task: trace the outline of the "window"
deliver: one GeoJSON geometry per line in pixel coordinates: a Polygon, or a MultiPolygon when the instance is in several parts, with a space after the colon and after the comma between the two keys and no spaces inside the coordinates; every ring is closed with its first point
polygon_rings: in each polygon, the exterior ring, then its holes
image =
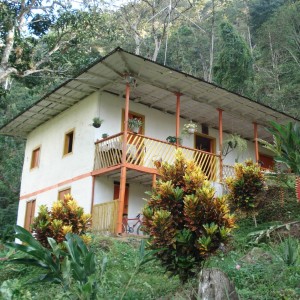
{"type": "Polygon", "coordinates": [[[26,203],[26,210],[25,219],[24,228],[29,231],[31,231],[30,229],[30,225],[34,222],[33,221],[35,210],[35,208],[36,200],[31,200],[26,203]]]}
{"type": "Polygon", "coordinates": [[[74,133],[74,130],[71,131],[65,134],[64,147],[64,149],[63,154],[65,155],[73,152],[74,133]]]}
{"type": "Polygon", "coordinates": [[[39,167],[40,151],[40,147],[37,148],[32,151],[31,163],[30,167],[31,169],[39,167]]]}
{"type": "Polygon", "coordinates": [[[67,188],[67,189],[62,190],[58,192],[58,198],[59,200],[63,200],[65,195],[70,194],[71,194],[71,188],[67,188]]]}

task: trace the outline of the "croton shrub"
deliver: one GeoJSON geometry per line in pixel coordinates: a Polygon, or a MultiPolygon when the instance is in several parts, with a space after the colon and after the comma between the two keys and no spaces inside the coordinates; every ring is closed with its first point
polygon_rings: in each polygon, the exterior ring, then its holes
{"type": "Polygon", "coordinates": [[[239,210],[243,213],[249,214],[254,216],[259,207],[260,202],[263,198],[261,194],[265,187],[265,179],[262,171],[259,165],[251,160],[247,160],[243,163],[239,163],[235,164],[234,169],[234,176],[226,178],[226,183],[229,191],[228,198],[230,202],[234,208],[239,210]]]}
{"type": "Polygon", "coordinates": [[[35,238],[45,247],[49,247],[47,239],[49,237],[53,238],[57,243],[61,243],[65,240],[65,236],[69,233],[78,234],[87,244],[89,241],[89,237],[85,235],[88,229],[90,224],[91,218],[90,214],[85,214],[83,208],[78,206],[77,202],[73,198],[70,194],[64,195],[64,199],[54,202],[50,211],[48,209],[46,205],[40,205],[39,210],[37,217],[35,217],[32,226],[32,232],[35,238]]]}
{"type": "Polygon", "coordinates": [[[150,236],[149,241],[149,248],[159,250],[156,254],[165,268],[173,275],[179,275],[179,278],[184,282],[191,276],[199,272],[204,262],[208,257],[219,249],[220,245],[228,240],[231,231],[234,226],[234,217],[230,214],[227,202],[225,197],[215,197],[215,191],[208,181],[205,175],[197,165],[192,161],[187,161],[180,150],[177,150],[174,164],[164,163],[158,167],[160,178],[151,192],[147,192],[150,198],[143,210],[144,219],[143,223],[144,229],[150,236]]]}

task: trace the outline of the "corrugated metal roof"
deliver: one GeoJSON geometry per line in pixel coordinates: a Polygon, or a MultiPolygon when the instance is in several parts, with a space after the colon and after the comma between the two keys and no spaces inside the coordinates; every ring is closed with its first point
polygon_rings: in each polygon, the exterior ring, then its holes
{"type": "Polygon", "coordinates": [[[24,137],[34,129],[86,97],[96,91],[104,91],[118,95],[124,96],[125,88],[124,74],[129,74],[136,79],[136,84],[131,90],[131,100],[168,113],[176,114],[176,97],[174,93],[182,93],[180,117],[217,128],[218,120],[217,108],[224,110],[223,117],[223,131],[238,133],[245,138],[253,139],[253,122],[259,123],[259,137],[267,139],[268,135],[264,128],[270,120],[283,124],[292,121],[300,121],[297,119],[247,98],[228,91],[215,85],[189,75],[161,65],[152,61],[117,48],[105,57],[97,61],[85,69],[76,78],[67,81],[41,99],[0,128],[0,134],[24,137]]]}

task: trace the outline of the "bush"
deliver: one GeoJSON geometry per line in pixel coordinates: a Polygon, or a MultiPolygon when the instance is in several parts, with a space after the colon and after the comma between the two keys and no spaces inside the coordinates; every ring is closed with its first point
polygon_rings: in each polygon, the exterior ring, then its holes
{"type": "Polygon", "coordinates": [[[228,206],[224,197],[221,198],[215,197],[215,190],[210,185],[201,169],[192,161],[186,161],[183,156],[182,152],[178,151],[174,165],[163,163],[159,170],[161,178],[157,183],[152,192],[148,192],[150,199],[143,210],[144,218],[143,226],[145,231],[150,234],[149,245],[151,249],[161,249],[156,255],[161,261],[163,266],[173,275],[178,275],[182,282],[186,281],[191,276],[192,276],[200,270],[206,258],[217,250],[221,244],[226,241],[234,224],[233,216],[229,212],[228,206]]]}
{"type": "Polygon", "coordinates": [[[65,236],[69,233],[78,234],[85,242],[89,242],[89,238],[85,234],[89,226],[91,218],[90,214],[84,214],[83,208],[78,206],[76,200],[74,200],[72,196],[68,194],[69,195],[65,195],[63,200],[59,200],[53,203],[51,211],[49,211],[46,205],[41,205],[39,208],[38,216],[34,218],[34,221],[32,225],[32,231],[35,238],[45,247],[49,247],[47,239],[49,237],[53,238],[57,243],[61,243],[65,240],[65,236]]]}
{"type": "Polygon", "coordinates": [[[235,172],[235,177],[230,177],[226,179],[226,183],[228,187],[229,191],[228,199],[233,205],[235,209],[239,209],[243,212],[247,213],[254,213],[258,207],[261,200],[260,193],[264,188],[264,176],[259,165],[252,162],[252,160],[248,160],[243,164],[239,163],[235,164],[234,168],[235,172]]]}

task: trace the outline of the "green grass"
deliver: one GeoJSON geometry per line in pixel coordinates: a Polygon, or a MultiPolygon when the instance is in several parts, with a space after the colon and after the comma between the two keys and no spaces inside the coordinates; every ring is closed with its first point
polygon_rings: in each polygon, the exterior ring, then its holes
{"type": "MultiPolygon", "coordinates": [[[[249,218],[238,222],[238,227],[234,232],[231,243],[227,246],[224,253],[220,251],[217,255],[209,259],[205,266],[219,268],[225,272],[234,283],[241,300],[293,300],[300,299],[300,269],[298,242],[282,244],[269,242],[256,245],[251,244],[247,236],[251,232],[266,229],[275,224],[280,224],[279,220],[268,222],[259,221],[257,229],[254,227],[253,220],[249,218]],[[259,247],[269,258],[260,257],[254,262],[245,262],[244,257],[255,247],[259,247]],[[297,260],[288,260],[284,254],[285,247],[289,247],[289,253],[298,256],[297,260]],[[238,264],[240,268],[236,269],[238,264]]],[[[135,272],[139,257],[139,239],[131,239],[113,238],[94,236],[91,247],[96,253],[98,265],[97,275],[99,299],[121,299],[124,292],[133,273],[135,272]],[[108,260],[105,271],[102,277],[100,267],[104,257],[108,260]]],[[[124,299],[145,300],[150,299],[171,300],[196,299],[198,282],[196,277],[182,286],[177,277],[169,278],[163,269],[157,261],[150,261],[142,266],[137,274],[133,278],[126,292],[124,299]]],[[[10,290],[15,290],[15,298],[1,297],[6,300],[33,299],[53,300],[62,299],[79,299],[71,295],[67,296],[63,291],[61,286],[48,283],[30,283],[31,279],[39,274],[40,270],[34,267],[19,265],[13,265],[6,261],[0,261],[0,287],[3,282],[8,285],[10,290]]],[[[0,247],[0,258],[7,256],[7,249],[0,247]]]]}

